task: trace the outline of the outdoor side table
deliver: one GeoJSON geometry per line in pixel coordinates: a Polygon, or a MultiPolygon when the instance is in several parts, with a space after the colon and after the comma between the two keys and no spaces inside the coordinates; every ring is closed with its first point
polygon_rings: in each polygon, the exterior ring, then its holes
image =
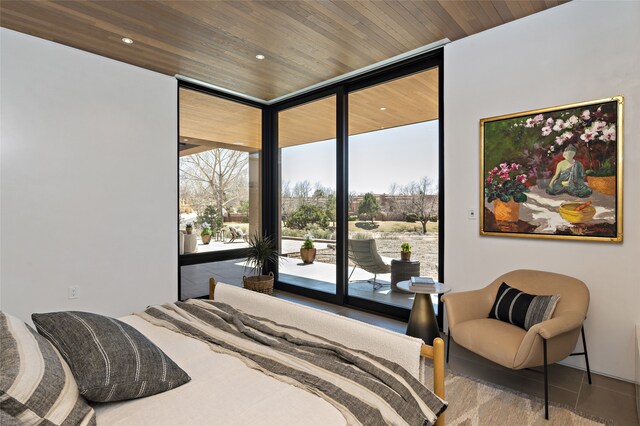
{"type": "Polygon", "coordinates": [[[399,288],[406,291],[415,293],[414,303],[411,311],[406,333],[407,335],[420,338],[428,345],[433,345],[433,340],[441,335],[440,334],[430,294],[443,294],[452,290],[438,282],[435,283],[435,288],[423,286],[415,286],[411,285],[411,280],[406,281],[402,281],[397,284],[399,288]]]}
{"type": "Polygon", "coordinates": [[[397,288],[397,284],[401,281],[410,280],[411,278],[420,276],[420,261],[406,261],[394,259],[391,262],[391,288],[392,292],[406,293],[410,293],[412,292],[397,288]]]}

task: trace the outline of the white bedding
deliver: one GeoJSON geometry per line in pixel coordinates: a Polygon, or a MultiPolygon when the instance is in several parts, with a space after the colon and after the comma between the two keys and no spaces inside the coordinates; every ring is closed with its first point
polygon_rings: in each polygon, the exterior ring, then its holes
{"type": "Polygon", "coordinates": [[[137,329],[156,344],[192,377],[190,382],[173,390],[141,399],[105,404],[94,404],[98,425],[147,425],[151,426],[202,425],[313,425],[324,426],[345,424],[345,420],[338,410],[322,399],[298,388],[281,382],[249,368],[235,357],[214,353],[204,343],[151,324],[140,318],[132,315],[120,319],[137,329]]]}
{"type": "MultiPolygon", "coordinates": [[[[322,399],[294,386],[288,385],[249,368],[238,359],[211,351],[206,344],[161,327],[157,327],[138,317],[132,315],[120,319],[137,329],[155,343],[192,377],[190,382],[173,390],[145,398],[108,404],[95,404],[98,425],[251,425],[341,425],[345,425],[345,420],[338,410],[322,399]]],[[[363,349],[396,362],[418,377],[421,341],[357,321],[228,285],[217,284],[215,296],[216,300],[227,303],[246,312],[306,330],[354,348],[363,349]]]]}

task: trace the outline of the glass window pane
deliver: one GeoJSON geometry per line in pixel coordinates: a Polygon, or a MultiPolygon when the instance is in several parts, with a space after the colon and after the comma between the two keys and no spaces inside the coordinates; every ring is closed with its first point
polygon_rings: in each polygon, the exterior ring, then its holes
{"type": "MultiPolygon", "coordinates": [[[[261,231],[261,175],[262,113],[260,109],[181,87],[179,97],[180,136],[179,143],[179,180],[180,202],[179,209],[181,241],[179,249],[181,254],[214,252],[247,247],[244,236],[261,231]]],[[[182,293],[193,297],[193,292],[188,287],[192,280],[182,275],[182,293]]],[[[180,271],[195,271],[199,265],[184,267],[180,271]]]]}
{"type": "Polygon", "coordinates": [[[280,151],[281,170],[280,174],[281,182],[280,204],[281,220],[279,248],[282,259],[279,270],[280,281],[329,293],[335,294],[336,270],[335,234],[336,224],[336,144],[335,136],[336,126],[336,102],[335,95],[279,112],[278,118],[278,144],[280,151]],[[305,237],[309,237],[313,242],[311,250],[302,250],[305,237]]]}
{"type": "Polygon", "coordinates": [[[243,239],[233,231],[237,229],[246,235],[261,229],[260,167],[261,139],[261,110],[256,108],[187,89],[180,89],[180,228],[184,231],[190,222],[197,237],[197,252],[204,252],[244,247],[243,239]],[[207,225],[212,234],[211,243],[206,243],[208,232],[203,225],[207,225]]]}
{"type": "Polygon", "coordinates": [[[348,286],[349,295],[373,300],[387,304],[410,308],[413,301],[413,294],[400,292],[395,285],[397,281],[408,279],[411,275],[429,276],[437,279],[438,245],[438,177],[439,173],[438,72],[436,68],[358,91],[349,94],[349,244],[352,248],[349,263],[350,278],[348,286]],[[413,264],[400,263],[402,243],[410,244],[413,264]],[[372,240],[365,244],[362,240],[372,240]]]}
{"type": "Polygon", "coordinates": [[[191,265],[181,266],[180,270],[181,278],[181,294],[180,299],[185,300],[189,298],[200,298],[209,294],[209,279],[214,278],[217,282],[243,287],[242,275],[247,275],[248,271],[245,267],[246,262],[243,258],[223,261],[213,262],[191,265]]]}

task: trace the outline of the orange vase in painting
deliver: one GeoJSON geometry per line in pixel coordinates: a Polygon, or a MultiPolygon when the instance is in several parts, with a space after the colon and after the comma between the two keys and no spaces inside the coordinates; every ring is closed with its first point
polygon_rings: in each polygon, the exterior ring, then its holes
{"type": "Polygon", "coordinates": [[[496,221],[502,221],[517,222],[519,217],[519,211],[520,203],[515,202],[512,198],[510,201],[506,202],[497,199],[493,201],[494,207],[494,213],[496,221]]]}

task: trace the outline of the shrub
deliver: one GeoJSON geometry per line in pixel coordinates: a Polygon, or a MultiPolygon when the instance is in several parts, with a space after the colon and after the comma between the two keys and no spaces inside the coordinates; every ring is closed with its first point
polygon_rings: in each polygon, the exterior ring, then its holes
{"type": "Polygon", "coordinates": [[[309,229],[310,225],[318,225],[320,228],[325,229],[329,227],[329,223],[330,221],[324,209],[318,206],[306,204],[303,204],[287,218],[286,225],[289,228],[302,230],[309,229]]]}
{"type": "Polygon", "coordinates": [[[413,223],[419,220],[416,214],[411,213],[406,215],[405,220],[408,222],[413,223]]]}
{"type": "Polygon", "coordinates": [[[220,230],[223,226],[223,219],[218,213],[214,205],[207,206],[202,214],[197,216],[196,222],[201,225],[206,223],[209,224],[211,229],[216,231],[220,230]]]}

